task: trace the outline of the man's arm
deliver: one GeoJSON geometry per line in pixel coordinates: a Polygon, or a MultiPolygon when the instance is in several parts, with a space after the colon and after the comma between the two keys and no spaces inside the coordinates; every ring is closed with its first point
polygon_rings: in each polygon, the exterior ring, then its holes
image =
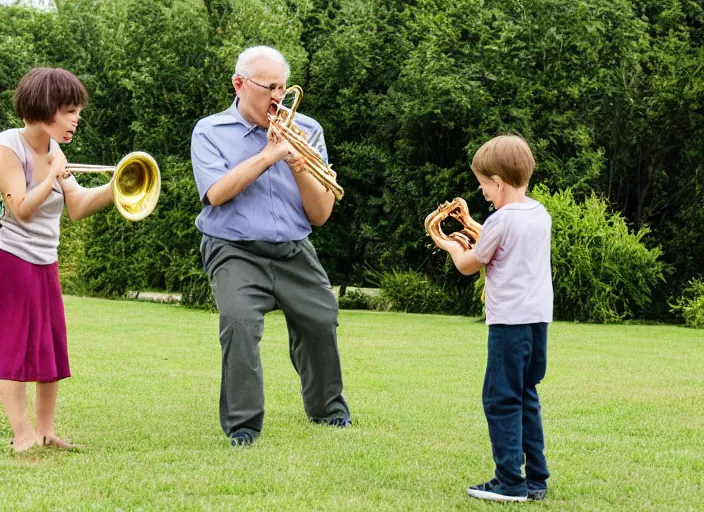
{"type": "MultiPolygon", "coordinates": [[[[300,192],[304,210],[311,225],[322,226],[329,218],[335,203],[335,195],[324,187],[313,175],[307,172],[301,172],[303,168],[302,158],[295,149],[291,146],[291,156],[285,159],[292,171],[300,192]]],[[[308,136],[308,142],[322,157],[324,162],[328,164],[328,156],[322,127],[315,121],[308,136]]]]}
{"type": "Polygon", "coordinates": [[[267,169],[275,162],[263,150],[262,152],[248,159],[231,169],[219,180],[210,187],[206,194],[209,203],[213,206],[219,206],[229,201],[235,197],[243,190],[253,182],[267,169]]]}
{"type": "Polygon", "coordinates": [[[213,176],[213,169],[223,169],[225,165],[224,160],[220,152],[204,134],[196,130],[193,135],[191,147],[191,159],[196,179],[203,200],[207,200],[212,206],[219,206],[231,200],[246,188],[271,166],[288,155],[290,145],[270,140],[261,152],[231,168],[211,185],[207,182],[199,182],[199,175],[203,176],[209,174],[213,176]],[[207,190],[203,190],[207,186],[207,190]]]}
{"type": "Polygon", "coordinates": [[[304,210],[309,221],[312,225],[321,226],[327,221],[331,214],[335,201],[335,197],[333,193],[327,189],[312,175],[308,172],[296,172],[294,168],[295,164],[289,164],[292,168],[294,177],[297,183],[299,189],[304,210]]]}

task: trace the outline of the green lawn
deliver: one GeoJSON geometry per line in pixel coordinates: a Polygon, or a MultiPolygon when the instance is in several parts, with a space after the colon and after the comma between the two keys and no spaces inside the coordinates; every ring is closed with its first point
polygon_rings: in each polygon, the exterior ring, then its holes
{"type": "MultiPolygon", "coordinates": [[[[79,453],[67,453],[37,448],[19,456],[0,449],[0,510],[440,510],[671,510],[704,510],[704,332],[671,326],[553,324],[550,329],[548,374],[541,386],[548,461],[552,474],[548,499],[543,503],[491,504],[469,499],[464,488],[489,478],[494,467],[480,397],[486,353],[486,327],[471,318],[342,311],[340,318],[339,339],[348,402],[353,410],[354,427],[345,431],[308,423],[302,409],[297,376],[289,361],[284,317],[278,312],[268,315],[262,348],[265,370],[267,409],[264,432],[252,448],[231,449],[219,427],[218,411],[220,369],[217,316],[170,305],[65,297],[73,377],[60,386],[57,420],[57,433],[85,446],[79,453]]],[[[4,414],[0,419],[0,443],[6,447],[12,433],[4,414]]]]}

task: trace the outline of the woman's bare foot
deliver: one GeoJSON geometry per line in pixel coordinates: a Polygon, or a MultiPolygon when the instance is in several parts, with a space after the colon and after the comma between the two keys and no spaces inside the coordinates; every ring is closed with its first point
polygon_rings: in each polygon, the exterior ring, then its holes
{"type": "Polygon", "coordinates": [[[33,447],[36,443],[35,437],[25,437],[23,438],[17,438],[13,439],[10,443],[11,448],[13,449],[15,453],[20,453],[24,452],[33,447]]]}
{"type": "Polygon", "coordinates": [[[49,435],[45,436],[42,436],[41,441],[37,442],[42,446],[46,447],[50,447],[62,450],[70,450],[76,448],[76,446],[68,442],[61,439],[55,435],[49,435]]]}

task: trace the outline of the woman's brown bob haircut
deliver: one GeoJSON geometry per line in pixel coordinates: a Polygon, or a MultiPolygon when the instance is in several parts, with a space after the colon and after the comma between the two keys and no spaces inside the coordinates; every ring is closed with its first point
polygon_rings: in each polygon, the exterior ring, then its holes
{"type": "Polygon", "coordinates": [[[471,166],[474,172],[490,177],[496,175],[509,185],[515,187],[522,187],[527,185],[535,167],[535,161],[528,144],[522,137],[515,135],[504,135],[493,138],[480,147],[473,158],[471,166]]]}
{"type": "Polygon", "coordinates": [[[14,105],[17,116],[30,123],[39,122],[51,123],[54,119],[55,115],[60,108],[66,106],[81,106],[86,103],[88,96],[86,89],[75,75],[61,68],[35,68],[26,73],[21,79],[14,93],[14,105]]]}

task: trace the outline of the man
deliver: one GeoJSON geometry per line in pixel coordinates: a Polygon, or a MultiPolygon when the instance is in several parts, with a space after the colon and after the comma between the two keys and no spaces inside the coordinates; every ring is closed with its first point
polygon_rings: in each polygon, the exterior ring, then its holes
{"type": "MultiPolygon", "coordinates": [[[[321,226],[329,217],[336,199],[308,172],[298,172],[301,158],[288,142],[267,137],[268,113],[275,113],[277,104],[282,100],[290,70],[285,58],[274,48],[260,46],[247,49],[239,56],[232,81],[237,98],[229,109],[199,121],[193,131],[191,153],[194,175],[203,207],[195,223],[202,234],[201,253],[220,315],[220,341],[222,349],[222,376],[220,400],[220,424],[234,446],[250,445],[262,431],[264,412],[263,380],[259,346],[263,331],[264,315],[278,305],[284,313],[288,328],[291,360],[300,377],[305,411],[311,421],[342,427],[351,426],[350,412],[342,394],[343,388],[336,333],[338,309],[329,281],[308,238],[312,225],[321,226]]],[[[295,124],[307,133],[309,142],[328,160],[321,126],[313,119],[297,113],[295,124]]]]}

